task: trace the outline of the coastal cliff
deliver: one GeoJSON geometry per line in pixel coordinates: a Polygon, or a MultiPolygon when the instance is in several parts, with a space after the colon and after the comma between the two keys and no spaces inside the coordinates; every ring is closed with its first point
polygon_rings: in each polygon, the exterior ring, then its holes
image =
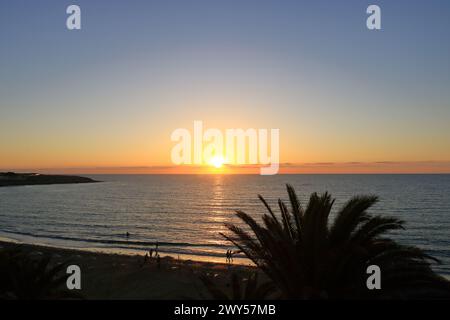
{"type": "Polygon", "coordinates": [[[33,185],[63,184],[82,183],[90,183],[99,182],[90,178],[78,176],[58,175],[47,175],[35,173],[24,173],[4,172],[0,172],[0,187],[10,186],[33,185]]]}

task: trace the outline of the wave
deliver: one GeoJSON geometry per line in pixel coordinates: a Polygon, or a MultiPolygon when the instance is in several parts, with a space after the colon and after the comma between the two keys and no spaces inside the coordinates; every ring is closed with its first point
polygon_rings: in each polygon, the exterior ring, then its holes
{"type": "MultiPolygon", "coordinates": [[[[203,247],[222,248],[226,248],[229,246],[218,244],[203,244],[183,242],[174,242],[146,241],[125,240],[103,239],[96,239],[69,237],[65,236],[51,235],[40,235],[18,231],[14,231],[0,230],[0,231],[5,233],[12,234],[34,237],[35,238],[41,238],[72,241],[92,243],[106,244],[146,246],[154,246],[158,245],[158,247],[170,246],[179,247],[203,247]]],[[[127,248],[126,246],[122,248],[127,248]]]]}

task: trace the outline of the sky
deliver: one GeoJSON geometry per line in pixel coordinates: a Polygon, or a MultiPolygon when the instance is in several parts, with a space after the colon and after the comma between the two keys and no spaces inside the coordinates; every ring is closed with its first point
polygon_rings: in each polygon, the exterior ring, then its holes
{"type": "Polygon", "coordinates": [[[37,170],[53,172],[178,172],[171,161],[171,133],[178,128],[192,129],[194,120],[202,120],[205,126],[225,130],[229,128],[278,128],[280,132],[280,161],[286,172],[364,172],[450,172],[450,2],[445,0],[419,1],[372,1],[178,0],[150,1],[126,0],[42,0],[36,1],[0,0],[0,170],[37,170]],[[82,30],[69,31],[66,27],[66,9],[72,3],[81,7],[82,30]],[[372,3],[381,7],[382,30],[368,30],[366,9],[372,3]]]}

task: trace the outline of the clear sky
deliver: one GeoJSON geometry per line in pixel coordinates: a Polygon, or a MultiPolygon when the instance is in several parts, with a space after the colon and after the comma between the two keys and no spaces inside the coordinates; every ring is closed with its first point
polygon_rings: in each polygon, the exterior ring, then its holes
{"type": "Polygon", "coordinates": [[[103,168],[102,172],[113,171],[117,168],[170,166],[171,132],[180,127],[192,128],[193,120],[202,120],[207,127],[228,128],[280,128],[281,163],[322,172],[334,172],[343,167],[345,172],[382,171],[373,167],[389,163],[385,171],[423,171],[450,172],[450,0],[384,1],[193,0],[165,1],[43,0],[38,1],[0,0],[0,169],[36,169],[103,168]],[[66,30],[66,6],[77,3],[82,9],[82,31],[66,30]],[[369,31],[366,27],[366,9],[369,4],[378,4],[382,11],[382,31],[369,31]]]}

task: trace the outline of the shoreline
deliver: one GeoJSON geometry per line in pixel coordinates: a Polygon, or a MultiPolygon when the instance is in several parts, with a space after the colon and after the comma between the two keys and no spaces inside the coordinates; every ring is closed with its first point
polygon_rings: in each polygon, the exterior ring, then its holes
{"type": "MultiPolygon", "coordinates": [[[[101,247],[95,246],[84,246],[88,244],[81,240],[68,240],[69,242],[73,242],[73,245],[55,242],[54,239],[43,237],[6,232],[8,231],[0,231],[0,243],[5,243],[24,244],[42,247],[65,250],[72,250],[86,252],[105,254],[115,254],[128,256],[143,255],[147,252],[155,247],[156,242],[147,248],[125,247],[111,247],[105,246],[101,247]]],[[[223,255],[186,253],[167,250],[160,242],[159,251],[161,257],[170,257],[176,259],[187,260],[208,263],[226,264],[226,253],[225,248],[223,255]]],[[[253,262],[241,254],[233,256],[235,266],[236,265],[255,267],[254,266],[253,262]]]]}
{"type": "Polygon", "coordinates": [[[144,254],[127,255],[123,254],[88,251],[77,249],[58,248],[49,246],[16,242],[10,242],[0,239],[0,249],[19,248],[28,254],[39,255],[51,255],[53,262],[63,262],[68,265],[74,264],[80,266],[82,277],[82,284],[81,295],[86,299],[211,299],[210,295],[199,278],[202,274],[213,277],[221,289],[227,292],[230,286],[230,280],[232,272],[244,276],[253,271],[257,270],[256,267],[242,265],[179,259],[168,256],[161,257],[159,268],[155,258],[146,260],[144,254]]]}

